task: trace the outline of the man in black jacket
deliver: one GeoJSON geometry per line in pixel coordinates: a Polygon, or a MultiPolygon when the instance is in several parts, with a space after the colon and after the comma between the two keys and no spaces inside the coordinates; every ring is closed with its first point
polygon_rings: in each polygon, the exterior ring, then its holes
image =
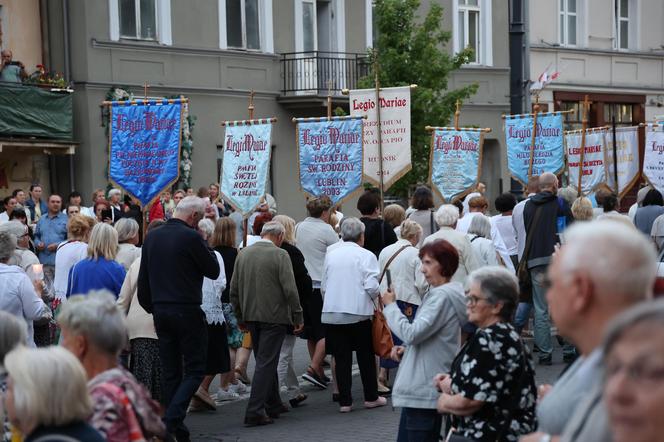
{"type": "MultiPolygon", "coordinates": [[[[553,173],[544,173],[539,177],[540,192],[530,198],[524,208],[524,223],[526,230],[526,245],[530,240],[530,247],[527,246],[522,259],[527,259],[527,264],[531,275],[533,298],[533,302],[535,309],[534,331],[535,343],[540,350],[539,363],[545,365],[552,365],[552,345],[550,329],[551,325],[546,297],[546,272],[558,240],[559,225],[567,225],[573,220],[569,206],[565,200],[557,196],[558,180],[553,173]]],[[[564,357],[569,359],[574,353],[573,347],[566,345],[564,349],[564,357]]]]}
{"type": "Polygon", "coordinates": [[[184,198],[178,205],[173,217],[161,227],[151,232],[146,238],[143,247],[137,287],[139,303],[148,313],[152,313],[159,342],[159,350],[162,367],[163,403],[167,409],[163,418],[170,434],[174,435],[178,441],[189,441],[189,432],[184,423],[188,404],[204,378],[207,358],[207,329],[205,315],[201,308],[203,278],[217,279],[220,271],[218,261],[196,230],[198,223],[204,216],[205,205],[202,199],[193,196],[184,198]]]}

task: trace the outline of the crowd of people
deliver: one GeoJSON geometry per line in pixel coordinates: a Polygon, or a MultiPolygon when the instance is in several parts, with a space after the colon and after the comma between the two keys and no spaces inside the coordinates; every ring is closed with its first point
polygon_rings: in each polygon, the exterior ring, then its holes
{"type": "Polygon", "coordinates": [[[11,192],[0,215],[0,385],[4,404],[2,441],[72,440],[97,441],[190,440],[186,415],[249,395],[244,420],[246,426],[268,425],[309,398],[300,387],[299,377],[320,390],[330,390],[340,413],[352,412],[353,353],[357,362],[366,410],[391,404],[401,409],[397,441],[630,441],[657,441],[664,430],[658,411],[664,404],[664,338],[664,304],[654,298],[657,255],[664,244],[664,201],[660,192],[645,186],[626,216],[620,213],[619,197],[606,189],[597,190],[593,201],[559,185],[557,176],[547,173],[529,179],[523,201],[506,192],[492,201],[496,215],[488,217],[490,205],[483,183],[463,198],[436,208],[434,194],[426,185],[416,188],[407,207],[392,203],[384,208],[378,191],[366,190],[357,201],[360,217],[346,216],[324,196],[306,200],[307,217],[299,222],[277,210],[276,200],[267,194],[247,221],[220,198],[219,185],[164,192],[144,214],[137,202],[117,189],[94,190],[90,207],[83,206],[81,193],[45,196],[39,184],[11,192]],[[535,385],[535,367],[553,364],[556,334],[568,367],[554,385],[535,385]],[[310,362],[304,373],[296,373],[292,353],[299,339],[306,341],[310,362]],[[251,377],[246,368],[253,353],[255,364],[251,377]],[[390,336],[379,336],[383,320],[390,336]],[[391,347],[378,350],[387,337],[391,347]]]}

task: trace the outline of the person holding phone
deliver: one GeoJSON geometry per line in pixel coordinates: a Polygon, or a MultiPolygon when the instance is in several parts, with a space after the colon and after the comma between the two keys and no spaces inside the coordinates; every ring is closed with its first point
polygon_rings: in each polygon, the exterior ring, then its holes
{"type": "Polygon", "coordinates": [[[28,77],[24,64],[19,61],[13,61],[13,55],[11,50],[3,50],[1,53],[0,76],[0,82],[22,83],[23,80],[28,77]]]}
{"type": "Polygon", "coordinates": [[[436,374],[449,372],[453,360],[459,349],[461,328],[467,320],[465,309],[465,299],[462,284],[450,281],[459,266],[459,254],[452,244],[444,240],[438,240],[424,245],[419,252],[421,263],[421,271],[430,286],[429,290],[422,296],[420,304],[412,321],[400,310],[396,302],[399,296],[393,286],[383,293],[382,301],[385,306],[383,312],[391,330],[403,343],[393,348],[392,358],[400,363],[392,393],[392,402],[394,407],[402,407],[402,411],[397,440],[398,442],[419,441],[438,441],[442,425],[442,416],[436,411],[439,393],[431,382],[436,374]]]}

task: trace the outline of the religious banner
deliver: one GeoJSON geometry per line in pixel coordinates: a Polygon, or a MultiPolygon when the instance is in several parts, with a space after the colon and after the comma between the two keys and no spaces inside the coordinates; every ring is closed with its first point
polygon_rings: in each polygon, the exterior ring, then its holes
{"type": "Polygon", "coordinates": [[[271,138],[272,120],[261,119],[259,120],[237,121],[225,122],[226,129],[223,147],[223,153],[221,183],[221,194],[230,204],[244,216],[250,215],[259,204],[261,197],[265,196],[271,153],[271,138]]]}
{"type": "MultiPolygon", "coordinates": [[[[639,145],[638,126],[632,127],[617,127],[615,135],[617,148],[615,155],[617,159],[618,189],[618,194],[621,199],[639,179],[639,145]]],[[[607,185],[615,190],[615,174],[613,142],[613,135],[612,130],[608,130],[606,137],[606,165],[607,185]]]]}
{"type": "Polygon", "coordinates": [[[362,186],[363,147],[363,126],[362,117],[335,117],[330,119],[324,118],[314,118],[294,119],[296,124],[300,185],[303,191],[312,196],[317,197],[323,195],[329,196],[334,206],[338,204],[362,186]]]}
{"type": "Polygon", "coordinates": [[[138,200],[143,207],[151,203],[166,188],[172,185],[179,178],[179,169],[183,99],[155,100],[118,101],[108,102],[110,111],[109,130],[109,179],[138,200]]]}
{"type": "MultiPolygon", "coordinates": [[[[411,169],[411,138],[410,115],[411,103],[410,86],[402,87],[381,88],[379,98],[381,135],[383,160],[383,184],[385,191],[411,169]]],[[[378,126],[378,118],[375,89],[350,90],[350,112],[352,116],[359,116],[368,118],[364,123],[364,175],[369,182],[380,185],[380,178],[378,126]]]]}
{"type": "Polygon", "coordinates": [[[481,168],[484,131],[480,129],[473,129],[433,128],[430,166],[430,174],[433,187],[447,203],[464,196],[477,186],[481,168]]]}
{"type": "MultiPolygon", "coordinates": [[[[593,128],[586,129],[585,140],[585,145],[583,159],[583,172],[581,184],[581,194],[587,195],[593,192],[597,186],[605,182],[607,173],[605,160],[607,127],[593,128]]],[[[565,139],[568,167],[569,184],[572,188],[577,189],[580,169],[580,162],[582,138],[582,130],[565,131],[565,139]]]]}
{"type": "MultiPolygon", "coordinates": [[[[564,166],[563,131],[563,117],[560,112],[544,113],[537,115],[537,126],[532,161],[532,175],[539,175],[545,172],[557,174],[563,170],[564,166]]],[[[533,115],[527,114],[525,115],[509,115],[505,117],[505,128],[507,151],[508,169],[513,177],[524,185],[528,182],[533,131],[533,115]]]]}
{"type": "Polygon", "coordinates": [[[655,187],[659,192],[664,192],[664,126],[660,125],[648,125],[646,128],[646,137],[644,153],[643,173],[651,185],[655,187]]]}

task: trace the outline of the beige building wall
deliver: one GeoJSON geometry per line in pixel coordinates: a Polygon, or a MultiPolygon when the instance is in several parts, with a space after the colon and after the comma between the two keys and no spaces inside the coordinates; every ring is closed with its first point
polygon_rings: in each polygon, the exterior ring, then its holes
{"type": "Polygon", "coordinates": [[[37,64],[42,64],[42,46],[40,17],[39,0],[0,0],[0,43],[0,49],[10,49],[13,53],[14,60],[23,62],[29,74],[35,71],[37,64]]]}
{"type": "Polygon", "coordinates": [[[560,90],[594,93],[631,94],[645,95],[645,115],[647,120],[663,113],[664,99],[664,28],[661,24],[664,20],[664,2],[660,0],[629,0],[630,29],[629,36],[629,49],[614,49],[615,34],[613,0],[576,0],[578,17],[577,45],[564,47],[561,43],[559,24],[559,9],[561,0],[531,0],[529,4],[530,78],[534,81],[548,66],[550,71],[560,71],[560,77],[545,90],[540,100],[553,106],[553,91],[560,90]]]}

